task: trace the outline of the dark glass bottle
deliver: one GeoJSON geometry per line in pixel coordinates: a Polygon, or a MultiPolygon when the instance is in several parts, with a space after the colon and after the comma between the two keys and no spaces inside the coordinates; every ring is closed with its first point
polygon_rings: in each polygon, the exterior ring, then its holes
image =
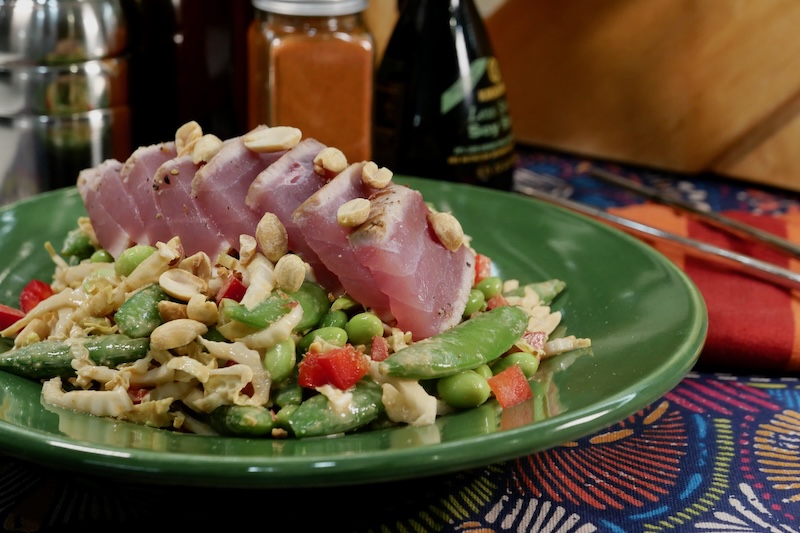
{"type": "Polygon", "coordinates": [[[373,160],[396,173],[486,186],[510,191],[516,156],[511,120],[505,94],[505,86],[482,20],[472,0],[405,0],[376,75],[373,151],[373,160]]]}

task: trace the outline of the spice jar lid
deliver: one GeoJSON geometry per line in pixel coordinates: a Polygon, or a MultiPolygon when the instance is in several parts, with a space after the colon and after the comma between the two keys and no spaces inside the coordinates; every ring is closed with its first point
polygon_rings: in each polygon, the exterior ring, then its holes
{"type": "Polygon", "coordinates": [[[252,0],[253,6],[257,9],[273,13],[285,15],[310,16],[335,16],[352,14],[366,10],[368,6],[368,0],[252,0]]]}

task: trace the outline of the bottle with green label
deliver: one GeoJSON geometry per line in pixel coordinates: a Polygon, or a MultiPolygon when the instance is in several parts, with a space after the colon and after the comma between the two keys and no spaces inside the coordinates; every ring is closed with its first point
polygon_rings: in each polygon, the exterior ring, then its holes
{"type": "Polygon", "coordinates": [[[516,157],[512,127],[503,78],[482,20],[472,0],[405,0],[401,5],[398,21],[387,45],[376,75],[373,145],[373,161],[399,174],[438,179],[510,190],[516,157]]]}

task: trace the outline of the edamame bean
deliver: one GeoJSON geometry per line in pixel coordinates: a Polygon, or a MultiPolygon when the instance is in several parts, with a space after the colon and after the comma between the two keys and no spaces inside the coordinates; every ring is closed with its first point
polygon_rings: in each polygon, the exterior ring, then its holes
{"type": "Polygon", "coordinates": [[[481,310],[484,304],[486,299],[484,294],[481,290],[477,289],[472,289],[469,294],[466,306],[462,316],[465,318],[469,318],[472,314],[481,310]]]}
{"type": "Polygon", "coordinates": [[[116,273],[121,276],[129,276],[138,265],[148,257],[157,251],[155,247],[147,245],[136,245],[123,251],[114,263],[116,273]]]}
{"type": "Polygon", "coordinates": [[[338,327],[343,329],[347,323],[348,319],[348,315],[342,310],[336,309],[338,310],[331,309],[323,316],[318,325],[318,327],[338,327]]]}
{"type": "Polygon", "coordinates": [[[345,330],[349,340],[353,345],[363,344],[365,345],[371,343],[374,336],[383,336],[383,325],[380,319],[374,313],[368,312],[363,312],[355,315],[346,323],[345,330]]]}
{"type": "Polygon", "coordinates": [[[360,306],[360,304],[348,296],[342,296],[335,299],[331,306],[331,310],[338,310],[349,311],[354,309],[360,306]]]}
{"type": "Polygon", "coordinates": [[[439,379],[437,383],[437,391],[440,398],[450,406],[459,409],[463,409],[476,407],[486,402],[491,394],[491,390],[486,379],[474,371],[469,370],[439,379]]]}
{"type": "Polygon", "coordinates": [[[311,344],[318,338],[328,343],[341,347],[347,343],[348,337],[346,330],[335,327],[324,327],[313,330],[304,336],[298,344],[298,353],[303,354],[307,352],[311,344]]]}
{"type": "Polygon", "coordinates": [[[491,371],[495,375],[501,372],[511,366],[516,365],[520,367],[527,378],[531,378],[537,372],[539,365],[539,359],[534,355],[524,352],[515,352],[503,357],[495,362],[491,367],[491,371]]]}
{"type": "Polygon", "coordinates": [[[107,267],[103,267],[93,271],[83,280],[82,286],[86,291],[91,293],[93,284],[94,284],[99,280],[112,278],[116,276],[115,269],[111,266],[107,267]]]}
{"type": "Polygon", "coordinates": [[[295,366],[296,362],[296,348],[293,340],[290,338],[276,344],[267,350],[264,355],[263,364],[264,369],[268,371],[273,383],[278,383],[282,382],[290,377],[295,366]]]}
{"type": "Polygon", "coordinates": [[[503,281],[498,277],[488,277],[479,282],[475,287],[475,289],[480,290],[484,295],[487,300],[501,293],[503,285],[503,281]]]}
{"type": "Polygon", "coordinates": [[[94,252],[89,258],[90,262],[95,263],[110,263],[114,262],[113,256],[107,251],[103,249],[94,252]]]}
{"type": "Polygon", "coordinates": [[[491,378],[494,374],[491,368],[488,364],[484,364],[475,368],[474,371],[486,379],[491,378]]]}

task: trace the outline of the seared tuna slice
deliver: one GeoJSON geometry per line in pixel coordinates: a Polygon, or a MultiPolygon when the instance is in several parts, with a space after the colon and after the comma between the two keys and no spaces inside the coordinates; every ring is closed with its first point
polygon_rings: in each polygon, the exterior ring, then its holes
{"type": "Polygon", "coordinates": [[[250,186],[259,173],[269,166],[285,153],[284,151],[265,153],[254,152],[245,146],[241,136],[226,141],[218,153],[195,174],[191,191],[201,211],[205,213],[227,241],[234,244],[237,251],[239,247],[239,239],[242,234],[253,236],[262,214],[252,210],[244,204],[250,186]]]}
{"type": "Polygon", "coordinates": [[[388,296],[392,314],[397,321],[397,327],[406,331],[411,331],[414,339],[419,340],[440,333],[460,322],[474,278],[475,254],[464,244],[453,253],[440,243],[428,221],[428,209],[420,192],[398,184],[392,184],[372,195],[369,219],[348,235],[357,262],[370,271],[380,290],[388,296]]]}
{"type": "Polygon", "coordinates": [[[169,160],[157,170],[153,180],[153,186],[156,204],[167,225],[170,236],[179,236],[186,255],[192,255],[203,250],[214,261],[220,253],[228,252],[233,246],[222,237],[207,215],[199,209],[195,198],[190,195],[192,181],[200,165],[194,163],[192,153],[169,160]]]}
{"type": "Polygon", "coordinates": [[[102,189],[116,187],[119,182],[122,163],[113,159],[108,159],[99,165],[80,172],[77,181],[76,186],[82,198],[87,212],[100,245],[114,257],[118,257],[121,252],[133,243],[129,234],[118,221],[118,213],[108,210],[103,198],[102,189]]]}
{"type": "Polygon", "coordinates": [[[367,198],[375,190],[363,184],[362,177],[363,162],[350,165],[305,201],[294,211],[292,218],[310,246],[329,270],[337,276],[343,288],[351,297],[373,311],[385,321],[391,322],[392,316],[389,306],[389,298],[381,290],[370,269],[356,260],[353,249],[350,245],[347,236],[351,229],[340,225],[337,219],[337,212],[341,205],[354,198],[367,198]]]}
{"type": "MultiPolygon", "coordinates": [[[[123,186],[128,195],[130,202],[135,205],[138,217],[128,222],[130,230],[131,238],[136,244],[147,244],[154,245],[157,240],[165,240],[164,236],[167,232],[166,223],[162,218],[155,202],[153,188],[153,179],[156,172],[163,163],[177,156],[174,142],[165,142],[141,147],[134,151],[126,161],[120,173],[123,186]]],[[[171,237],[167,236],[166,241],[171,237]]]]}
{"type": "Polygon", "coordinates": [[[316,253],[309,245],[304,235],[292,218],[292,214],[298,206],[325,185],[326,180],[314,171],[314,159],[326,146],[311,138],[303,140],[259,174],[250,186],[246,199],[246,205],[256,213],[273,213],[284,225],[288,235],[289,249],[300,256],[312,267],[316,280],[330,292],[336,293],[341,291],[341,285],[337,277],[326,268],[316,253]]]}

